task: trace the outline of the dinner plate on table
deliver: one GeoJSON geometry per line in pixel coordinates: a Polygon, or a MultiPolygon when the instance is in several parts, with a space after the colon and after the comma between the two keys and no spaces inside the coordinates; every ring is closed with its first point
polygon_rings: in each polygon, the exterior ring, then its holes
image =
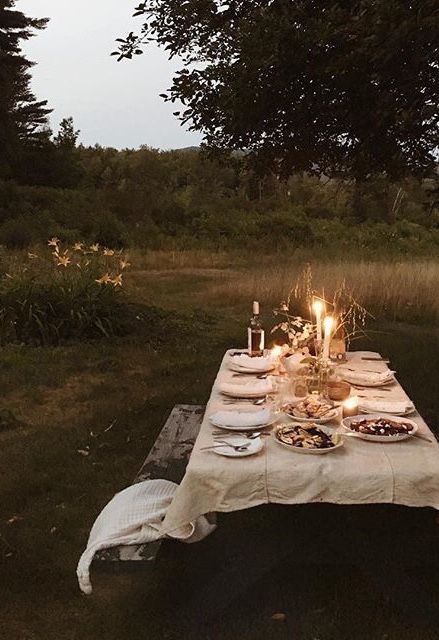
{"type": "Polygon", "coordinates": [[[264,409],[263,410],[254,412],[235,410],[237,411],[218,411],[209,416],[209,420],[213,426],[222,429],[241,432],[246,431],[253,431],[263,429],[274,424],[278,418],[270,409],[264,409]],[[227,413],[231,413],[231,425],[227,421],[227,413]],[[251,422],[251,416],[255,415],[255,420],[251,422]],[[241,424],[239,418],[241,415],[243,419],[241,424]]]}
{"type": "Polygon", "coordinates": [[[405,440],[415,435],[418,429],[418,425],[412,420],[398,416],[381,413],[377,413],[373,414],[364,414],[359,416],[351,417],[343,419],[342,424],[348,433],[355,434],[356,437],[372,442],[389,443],[405,440]],[[382,419],[403,424],[409,425],[413,428],[410,432],[393,435],[384,435],[363,433],[351,427],[352,425],[361,421],[368,420],[377,420],[382,419]]]}
{"type": "Polygon", "coordinates": [[[241,366],[232,362],[229,362],[228,366],[230,370],[234,371],[234,372],[252,375],[261,375],[274,370],[275,366],[273,365],[268,365],[263,368],[249,368],[241,366]]]}
{"type": "MultiPolygon", "coordinates": [[[[405,403],[401,403],[389,401],[389,405],[387,410],[380,407],[378,402],[376,407],[374,407],[372,401],[369,407],[365,406],[360,402],[358,407],[360,412],[363,414],[369,414],[373,412],[379,413],[385,415],[391,415],[401,417],[409,416],[415,413],[416,409],[413,403],[409,402],[405,403]],[[399,410],[395,410],[398,404],[406,404],[406,408],[399,410]]],[[[386,407],[386,403],[383,403],[382,407],[386,407]]]]}
{"type": "Polygon", "coordinates": [[[244,353],[236,355],[230,355],[228,361],[228,367],[233,371],[242,373],[258,375],[266,373],[273,370],[275,366],[274,362],[267,356],[251,357],[247,354],[244,353]]]}
{"type": "Polygon", "coordinates": [[[273,438],[277,443],[293,452],[304,454],[319,455],[326,454],[335,451],[344,445],[343,435],[327,427],[318,425],[318,429],[326,434],[333,442],[334,446],[325,448],[309,448],[297,446],[287,443],[281,439],[284,432],[290,428],[294,428],[295,427],[303,429],[305,425],[299,424],[296,425],[292,424],[283,424],[275,428],[272,434],[273,438]]]}
{"type": "Polygon", "coordinates": [[[337,369],[337,375],[345,381],[356,387],[367,388],[374,388],[387,386],[395,383],[395,372],[389,370],[388,374],[377,379],[373,379],[372,377],[362,377],[360,372],[350,372],[341,368],[337,369]]]}
{"type": "Polygon", "coordinates": [[[262,380],[255,380],[242,382],[242,381],[230,383],[224,382],[220,383],[218,388],[221,394],[226,396],[235,398],[252,399],[260,398],[264,397],[268,394],[274,392],[273,384],[269,378],[262,380]]]}
{"type": "Polygon", "coordinates": [[[235,446],[241,446],[249,445],[244,451],[236,451],[233,447],[226,444],[222,445],[219,442],[215,444],[215,448],[211,449],[211,451],[218,455],[231,458],[246,457],[257,454],[263,449],[264,445],[263,439],[261,437],[255,438],[250,440],[244,436],[240,436],[231,434],[224,436],[223,440],[228,443],[235,446]]]}

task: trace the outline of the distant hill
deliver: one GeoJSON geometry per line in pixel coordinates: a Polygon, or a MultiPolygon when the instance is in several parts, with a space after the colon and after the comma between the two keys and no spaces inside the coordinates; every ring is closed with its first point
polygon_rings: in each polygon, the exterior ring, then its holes
{"type": "Polygon", "coordinates": [[[173,151],[184,152],[190,152],[199,151],[201,147],[197,146],[187,146],[189,147],[179,148],[173,149],[173,151]]]}

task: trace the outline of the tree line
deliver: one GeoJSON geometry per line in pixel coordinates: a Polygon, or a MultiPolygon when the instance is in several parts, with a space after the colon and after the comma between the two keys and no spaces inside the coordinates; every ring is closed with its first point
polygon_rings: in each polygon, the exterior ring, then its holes
{"type": "MultiPolygon", "coordinates": [[[[136,150],[81,146],[72,118],[64,118],[56,135],[49,128],[50,109],[46,101],[37,99],[30,90],[31,64],[22,54],[20,44],[47,25],[47,20],[29,18],[15,9],[13,0],[0,3],[0,244],[12,247],[24,247],[44,239],[51,234],[69,240],[88,238],[106,245],[137,245],[146,247],[208,245],[213,247],[263,245],[270,249],[288,246],[342,246],[352,244],[368,247],[378,242],[428,250],[439,246],[438,177],[434,167],[424,174],[412,167],[399,173],[380,171],[355,175],[351,172],[316,171],[315,155],[304,165],[292,164],[286,172],[260,150],[259,159],[255,149],[230,151],[232,140],[221,149],[196,149],[161,151],[144,146],[136,150]]],[[[278,14],[261,13],[265,27],[273,26],[275,38],[278,14]]],[[[172,4],[175,11],[185,11],[184,4],[172,4]]],[[[278,158],[284,153],[282,145],[277,145],[278,158]]],[[[262,109],[268,113],[273,106],[267,103],[262,109]]],[[[219,111],[218,126],[225,122],[219,111]]],[[[428,145],[424,140],[424,164],[428,145]]],[[[314,23],[313,37],[319,39],[314,23]]],[[[412,140],[411,155],[416,155],[412,140]]],[[[242,138],[239,148],[247,146],[242,138]]]]}

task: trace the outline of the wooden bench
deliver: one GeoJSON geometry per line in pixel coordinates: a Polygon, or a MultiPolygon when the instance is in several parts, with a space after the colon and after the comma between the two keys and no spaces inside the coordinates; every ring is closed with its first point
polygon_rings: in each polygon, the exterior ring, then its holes
{"type": "MultiPolygon", "coordinates": [[[[135,479],[133,484],[149,479],[165,479],[179,484],[183,478],[192,449],[199,432],[204,413],[206,407],[197,405],[176,405],[172,411],[145,461],[135,479]]],[[[119,571],[129,570],[152,565],[160,549],[161,541],[157,541],[149,544],[116,547],[98,552],[93,562],[93,569],[109,569],[119,571]]]]}

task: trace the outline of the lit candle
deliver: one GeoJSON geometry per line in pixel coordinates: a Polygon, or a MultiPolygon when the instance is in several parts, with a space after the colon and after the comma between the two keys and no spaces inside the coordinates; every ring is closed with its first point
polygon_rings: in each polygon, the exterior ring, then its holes
{"type": "Polygon", "coordinates": [[[313,308],[316,318],[317,336],[317,340],[321,342],[322,338],[322,319],[323,305],[321,301],[317,299],[318,300],[315,300],[313,304],[313,308]]]}
{"type": "Polygon", "coordinates": [[[334,319],[330,316],[326,316],[323,322],[324,332],[323,356],[324,359],[328,360],[330,351],[330,345],[334,323],[334,319]]]}
{"type": "Polygon", "coordinates": [[[272,360],[276,360],[281,356],[282,352],[283,351],[281,346],[277,345],[276,345],[272,348],[271,352],[271,356],[272,360]]]}
{"type": "Polygon", "coordinates": [[[359,403],[358,398],[359,397],[353,396],[343,402],[343,418],[350,417],[358,415],[358,407],[359,403]]]}

